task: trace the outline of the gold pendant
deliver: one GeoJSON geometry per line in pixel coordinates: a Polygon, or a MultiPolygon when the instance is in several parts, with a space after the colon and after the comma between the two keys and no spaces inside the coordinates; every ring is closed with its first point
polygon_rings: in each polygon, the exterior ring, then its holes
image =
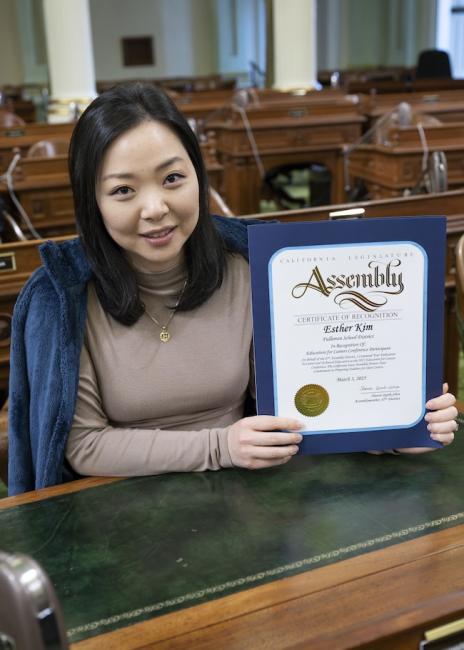
{"type": "Polygon", "coordinates": [[[170,340],[171,336],[166,327],[162,327],[161,330],[160,334],[160,338],[161,342],[166,343],[170,340]]]}

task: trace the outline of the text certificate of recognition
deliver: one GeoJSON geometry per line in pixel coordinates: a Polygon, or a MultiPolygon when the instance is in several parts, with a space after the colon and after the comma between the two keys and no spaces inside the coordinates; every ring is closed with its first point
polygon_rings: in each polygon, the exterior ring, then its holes
{"type": "Polygon", "coordinates": [[[415,446],[436,446],[429,437],[424,419],[426,399],[441,392],[441,376],[445,222],[441,217],[369,219],[357,221],[258,226],[251,229],[250,238],[253,287],[254,320],[258,410],[296,418],[304,423],[304,452],[365,450],[415,446]],[[265,283],[268,299],[266,323],[256,292],[261,292],[265,283]],[[270,373],[263,383],[262,363],[263,355],[271,358],[270,373]],[[263,266],[263,239],[268,240],[272,229],[275,233],[263,266]],[[256,237],[261,243],[256,257],[254,242],[256,237]],[[269,336],[260,341],[260,335],[268,329],[269,336]],[[264,398],[265,408],[261,405],[261,392],[264,398]]]}

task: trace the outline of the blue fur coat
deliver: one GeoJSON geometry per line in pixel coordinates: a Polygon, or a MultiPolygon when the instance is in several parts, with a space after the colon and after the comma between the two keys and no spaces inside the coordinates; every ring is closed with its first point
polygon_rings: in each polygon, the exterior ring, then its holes
{"type": "MultiPolygon", "coordinates": [[[[86,318],[87,286],[92,274],[78,238],[58,244],[48,241],[40,247],[43,266],[36,270],[24,287],[16,303],[13,318],[10,365],[9,412],[9,494],[12,495],[61,483],[76,478],[65,463],[65,447],[73,419],[78,388],[80,355],[83,342],[86,318]]],[[[247,220],[213,217],[228,249],[239,252],[247,258],[247,220]]]]}

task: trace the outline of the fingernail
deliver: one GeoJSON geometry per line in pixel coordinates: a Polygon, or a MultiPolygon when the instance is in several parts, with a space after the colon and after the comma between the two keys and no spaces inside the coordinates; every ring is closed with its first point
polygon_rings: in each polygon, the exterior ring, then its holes
{"type": "Polygon", "coordinates": [[[430,432],[432,429],[430,424],[428,424],[427,427],[427,428],[430,432]]]}
{"type": "Polygon", "coordinates": [[[430,414],[428,413],[426,413],[424,417],[424,419],[428,422],[430,419],[430,414]]]}
{"type": "Polygon", "coordinates": [[[304,423],[295,420],[293,425],[295,429],[302,429],[304,427],[304,423]]]}

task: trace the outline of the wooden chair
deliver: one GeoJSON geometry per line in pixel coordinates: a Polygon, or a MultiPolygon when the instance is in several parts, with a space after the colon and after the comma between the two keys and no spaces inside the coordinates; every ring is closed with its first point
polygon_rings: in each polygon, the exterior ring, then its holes
{"type": "Polygon", "coordinates": [[[0,127],[9,128],[13,127],[24,126],[25,124],[23,119],[17,115],[9,111],[0,110],[0,127]]]}
{"type": "Polygon", "coordinates": [[[56,138],[51,138],[46,140],[42,140],[35,143],[30,147],[27,153],[27,157],[51,157],[68,154],[69,145],[69,141],[67,140],[56,138]]]}
{"type": "Polygon", "coordinates": [[[442,50],[434,49],[427,49],[429,50],[424,50],[419,53],[416,71],[416,79],[447,78],[451,78],[452,76],[450,60],[447,52],[442,50]]]}

